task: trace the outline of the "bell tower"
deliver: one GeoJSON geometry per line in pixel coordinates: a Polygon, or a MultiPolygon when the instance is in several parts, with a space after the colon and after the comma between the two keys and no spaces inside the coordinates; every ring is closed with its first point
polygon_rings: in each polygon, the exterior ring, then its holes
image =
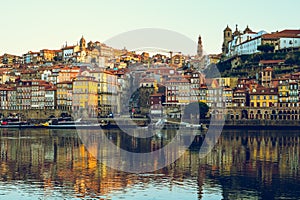
{"type": "Polygon", "coordinates": [[[229,27],[228,24],[227,26],[223,32],[224,33],[223,38],[222,52],[225,56],[226,53],[228,53],[228,44],[231,40],[232,41],[233,38],[232,31],[229,27]]]}
{"type": "Polygon", "coordinates": [[[202,39],[200,35],[199,34],[198,40],[197,53],[197,57],[200,58],[203,56],[203,50],[202,39]]]}
{"type": "Polygon", "coordinates": [[[82,38],[80,40],[80,49],[81,51],[86,49],[86,41],[82,35],[82,38]]]}

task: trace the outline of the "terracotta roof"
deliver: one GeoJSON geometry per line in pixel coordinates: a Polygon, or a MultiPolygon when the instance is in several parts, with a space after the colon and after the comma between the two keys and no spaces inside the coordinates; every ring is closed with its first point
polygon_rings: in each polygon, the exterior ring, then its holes
{"type": "Polygon", "coordinates": [[[160,97],[164,95],[163,93],[156,93],[149,96],[152,97],[156,97],[156,96],[160,97]]]}
{"type": "Polygon", "coordinates": [[[295,38],[300,38],[300,30],[289,30],[287,29],[282,31],[269,34],[266,34],[262,35],[262,38],[265,39],[276,39],[288,37],[295,38]]]}
{"type": "Polygon", "coordinates": [[[252,90],[251,92],[250,90],[250,94],[253,95],[274,95],[278,94],[278,88],[271,88],[259,87],[255,89],[255,91],[252,90]]]}
{"type": "Polygon", "coordinates": [[[49,91],[54,91],[58,89],[55,87],[49,87],[51,88],[47,88],[44,90],[49,91]]]}
{"type": "Polygon", "coordinates": [[[70,81],[65,81],[57,83],[58,84],[72,84],[74,82],[70,81]]]}
{"type": "Polygon", "coordinates": [[[233,93],[246,93],[246,90],[244,89],[238,89],[233,91],[235,92],[233,93]]]}
{"type": "Polygon", "coordinates": [[[261,59],[260,64],[275,64],[284,63],[285,60],[262,60],[261,59]]]}
{"type": "Polygon", "coordinates": [[[166,83],[166,84],[171,83],[189,83],[189,81],[185,79],[178,80],[176,79],[169,79],[171,80],[167,80],[166,83]]]}
{"type": "Polygon", "coordinates": [[[0,87],[0,91],[13,91],[15,89],[12,88],[0,87]]]}
{"type": "Polygon", "coordinates": [[[230,88],[225,88],[222,90],[227,91],[232,91],[232,89],[230,88]]]}

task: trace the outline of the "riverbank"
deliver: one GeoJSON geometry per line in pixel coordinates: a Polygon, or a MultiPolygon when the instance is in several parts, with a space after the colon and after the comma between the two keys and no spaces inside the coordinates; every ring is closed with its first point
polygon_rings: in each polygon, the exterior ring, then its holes
{"type": "MultiPolygon", "coordinates": [[[[137,118],[133,119],[123,118],[105,118],[98,120],[100,128],[100,122],[103,121],[108,122],[107,125],[101,127],[104,129],[118,129],[119,127],[132,128],[140,127],[147,128],[147,127],[155,129],[161,128],[166,129],[176,129],[184,127],[191,128],[195,128],[201,124],[205,127],[208,128],[212,126],[222,126],[223,122],[222,121],[218,121],[202,120],[198,125],[196,124],[191,125],[187,123],[182,123],[178,120],[174,120],[170,119],[156,127],[156,121],[153,121],[149,126],[149,120],[144,118],[137,118]],[[131,120],[133,120],[133,124],[131,120]]],[[[267,130],[273,130],[280,129],[282,130],[287,129],[300,130],[300,120],[276,120],[254,119],[244,119],[242,120],[225,120],[224,123],[223,129],[247,129],[258,130],[262,129],[267,130]]],[[[0,128],[56,128],[55,125],[51,127],[47,127],[43,126],[36,121],[38,120],[34,120],[34,124],[29,122],[27,126],[23,126],[17,127],[19,126],[12,127],[4,126],[0,126],[0,128]]],[[[76,126],[74,123],[74,127],[56,127],[59,128],[80,128],[80,126],[76,126]]],[[[95,118],[91,120],[95,123],[95,118]]],[[[41,120],[42,123],[46,120],[41,120]]]]}
{"type": "Polygon", "coordinates": [[[226,129],[263,129],[267,130],[268,129],[272,130],[281,129],[289,129],[300,130],[300,121],[298,120],[258,120],[250,119],[252,120],[247,119],[243,120],[226,120],[223,128],[226,129]]]}

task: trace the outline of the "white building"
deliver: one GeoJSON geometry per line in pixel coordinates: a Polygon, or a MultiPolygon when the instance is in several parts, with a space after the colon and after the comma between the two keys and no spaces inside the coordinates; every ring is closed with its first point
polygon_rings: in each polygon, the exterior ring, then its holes
{"type": "Polygon", "coordinates": [[[292,37],[283,37],[279,39],[279,49],[295,48],[299,48],[300,46],[300,33],[298,36],[292,37]]]}
{"type": "Polygon", "coordinates": [[[262,40],[261,36],[267,33],[268,32],[263,31],[257,32],[253,32],[247,27],[243,34],[239,32],[233,37],[233,40],[228,43],[228,54],[225,56],[230,57],[238,55],[246,55],[253,54],[259,52],[256,48],[262,44],[262,40]]]}
{"type": "Polygon", "coordinates": [[[67,61],[75,56],[75,53],[79,51],[80,49],[78,48],[81,48],[77,45],[75,46],[67,46],[63,48],[62,49],[63,55],[62,53],[63,59],[63,60],[67,61]]]}

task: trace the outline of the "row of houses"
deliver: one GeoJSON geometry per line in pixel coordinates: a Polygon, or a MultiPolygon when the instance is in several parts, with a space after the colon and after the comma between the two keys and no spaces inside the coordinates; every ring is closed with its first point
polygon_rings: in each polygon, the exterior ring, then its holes
{"type": "Polygon", "coordinates": [[[193,102],[204,102],[211,108],[279,108],[292,107],[297,108],[300,104],[300,73],[296,73],[277,78],[272,78],[272,69],[268,67],[261,73],[261,77],[257,80],[256,79],[227,77],[223,78],[207,79],[200,73],[194,72],[188,75],[170,77],[161,84],[165,87],[165,91],[162,95],[155,94],[150,97],[151,99],[150,103],[153,109],[157,108],[158,97],[164,97],[165,101],[161,102],[162,106],[175,106],[186,105],[193,102]]]}
{"type": "Polygon", "coordinates": [[[38,79],[26,80],[19,79],[14,82],[8,83],[10,84],[1,85],[0,90],[0,110],[34,110],[36,109],[41,110],[49,110],[58,109],[69,112],[79,111],[83,109],[87,110],[93,116],[100,114],[106,114],[110,112],[118,112],[120,97],[120,88],[118,76],[108,71],[95,70],[91,71],[85,71],[73,77],[69,76],[55,84],[47,81],[38,79]]]}
{"type": "Polygon", "coordinates": [[[127,51],[125,50],[121,50],[110,47],[105,44],[98,41],[94,42],[91,41],[87,43],[83,36],[82,37],[79,42],[75,45],[70,45],[66,44],[62,46],[62,48],[54,50],[47,49],[43,49],[39,51],[29,51],[21,56],[18,56],[9,54],[5,54],[0,57],[0,63],[6,65],[23,64],[28,65],[33,64],[34,65],[45,63],[60,62],[67,63],[65,62],[78,63],[91,63],[96,64],[100,66],[107,66],[110,64],[110,60],[127,51]]]}

